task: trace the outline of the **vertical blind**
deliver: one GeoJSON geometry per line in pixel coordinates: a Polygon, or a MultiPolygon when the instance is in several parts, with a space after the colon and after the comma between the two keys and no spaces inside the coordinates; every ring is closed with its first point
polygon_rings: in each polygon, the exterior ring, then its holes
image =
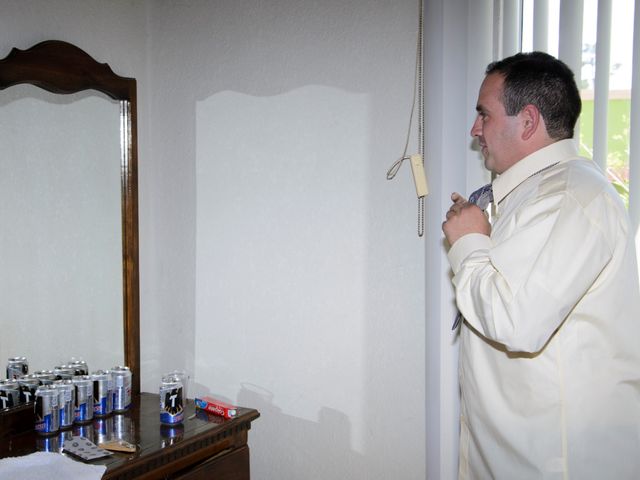
{"type": "Polygon", "coordinates": [[[583,101],[583,112],[575,134],[583,154],[590,156],[604,171],[628,205],[632,224],[637,233],[640,225],[640,0],[494,0],[496,36],[494,57],[499,58],[521,51],[545,51],[563,60],[574,70],[583,101]]]}

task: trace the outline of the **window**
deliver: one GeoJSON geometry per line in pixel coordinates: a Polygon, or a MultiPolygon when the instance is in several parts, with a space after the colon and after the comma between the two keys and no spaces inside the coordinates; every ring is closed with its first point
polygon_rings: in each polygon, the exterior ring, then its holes
{"type": "MultiPolygon", "coordinates": [[[[628,206],[634,201],[640,206],[640,199],[630,194],[630,189],[635,189],[635,196],[640,198],[640,186],[630,180],[631,170],[640,168],[640,152],[631,152],[631,127],[640,135],[640,125],[632,125],[633,114],[640,115],[632,111],[632,96],[633,66],[634,48],[634,0],[585,0],[581,1],[556,0],[522,0],[521,51],[543,50],[566,61],[574,70],[583,101],[583,109],[576,132],[582,155],[593,158],[606,172],[608,177],[628,206]],[[562,48],[563,37],[561,31],[575,29],[580,37],[581,53],[578,66],[562,58],[567,49],[562,48]],[[561,9],[566,6],[572,10],[563,16],[561,9]]],[[[639,216],[632,211],[632,219],[639,216]]],[[[568,52],[570,56],[578,52],[568,52]]]]}

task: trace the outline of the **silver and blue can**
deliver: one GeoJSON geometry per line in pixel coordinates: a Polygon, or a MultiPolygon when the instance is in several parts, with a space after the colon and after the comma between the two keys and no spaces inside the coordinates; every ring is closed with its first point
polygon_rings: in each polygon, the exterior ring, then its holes
{"type": "Polygon", "coordinates": [[[20,404],[20,390],[19,385],[17,381],[12,379],[5,380],[0,380],[0,409],[4,409],[16,406],[20,404]]]}
{"type": "Polygon", "coordinates": [[[184,416],[183,391],[183,386],[181,382],[177,381],[162,381],[159,389],[160,397],[160,422],[165,425],[173,425],[182,423],[184,416]]]}
{"type": "Polygon", "coordinates": [[[40,387],[36,392],[35,419],[35,429],[37,433],[45,435],[53,434],[59,432],[59,393],[57,389],[46,387],[40,387]]]}
{"type": "Polygon", "coordinates": [[[76,376],[71,380],[75,388],[75,398],[74,421],[75,423],[80,424],[90,423],[93,419],[94,408],[93,389],[93,382],[90,376],[82,375],[84,376],[76,376]]]}
{"type": "Polygon", "coordinates": [[[9,357],[6,372],[6,379],[16,379],[28,374],[28,362],[26,357],[9,357]]]}
{"type": "Polygon", "coordinates": [[[128,366],[115,366],[110,372],[112,376],[114,385],[113,396],[113,411],[118,412],[122,412],[128,409],[131,404],[131,396],[132,374],[128,366]]]}
{"type": "Polygon", "coordinates": [[[55,382],[52,386],[54,388],[59,392],[59,403],[60,425],[60,429],[67,429],[71,428],[74,422],[75,414],[75,387],[71,380],[60,380],[55,382]]]}
{"type": "Polygon", "coordinates": [[[91,375],[93,382],[94,410],[94,416],[101,417],[111,414],[113,410],[113,380],[111,374],[102,370],[98,370],[91,375]]]}
{"type": "Polygon", "coordinates": [[[23,403],[30,403],[35,401],[35,393],[37,389],[41,384],[38,378],[32,375],[27,375],[22,377],[17,380],[20,390],[20,401],[23,403]]]}

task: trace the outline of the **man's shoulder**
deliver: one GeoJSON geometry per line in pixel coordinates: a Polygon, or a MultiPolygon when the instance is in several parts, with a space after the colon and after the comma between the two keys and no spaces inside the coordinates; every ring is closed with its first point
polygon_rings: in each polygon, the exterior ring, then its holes
{"type": "Polygon", "coordinates": [[[586,206],[595,201],[604,200],[608,203],[622,204],[618,194],[604,173],[594,161],[577,156],[560,163],[550,170],[542,182],[541,186],[546,195],[558,195],[563,196],[568,195],[572,197],[582,206],[586,206]]]}
{"type": "Polygon", "coordinates": [[[582,157],[576,156],[552,166],[542,175],[544,184],[548,184],[547,187],[569,192],[585,190],[591,191],[603,189],[610,184],[604,173],[594,161],[582,157]]]}

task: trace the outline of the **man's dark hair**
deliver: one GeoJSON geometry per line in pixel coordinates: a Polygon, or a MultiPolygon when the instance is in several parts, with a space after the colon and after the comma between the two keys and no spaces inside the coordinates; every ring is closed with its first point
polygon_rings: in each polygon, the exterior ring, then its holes
{"type": "Polygon", "coordinates": [[[489,64],[486,70],[486,74],[498,73],[504,76],[503,94],[502,101],[507,115],[516,115],[527,105],[531,104],[538,108],[544,120],[549,136],[555,140],[573,138],[574,128],[581,111],[581,98],[571,69],[563,62],[546,53],[537,52],[520,53],[489,64]]]}

